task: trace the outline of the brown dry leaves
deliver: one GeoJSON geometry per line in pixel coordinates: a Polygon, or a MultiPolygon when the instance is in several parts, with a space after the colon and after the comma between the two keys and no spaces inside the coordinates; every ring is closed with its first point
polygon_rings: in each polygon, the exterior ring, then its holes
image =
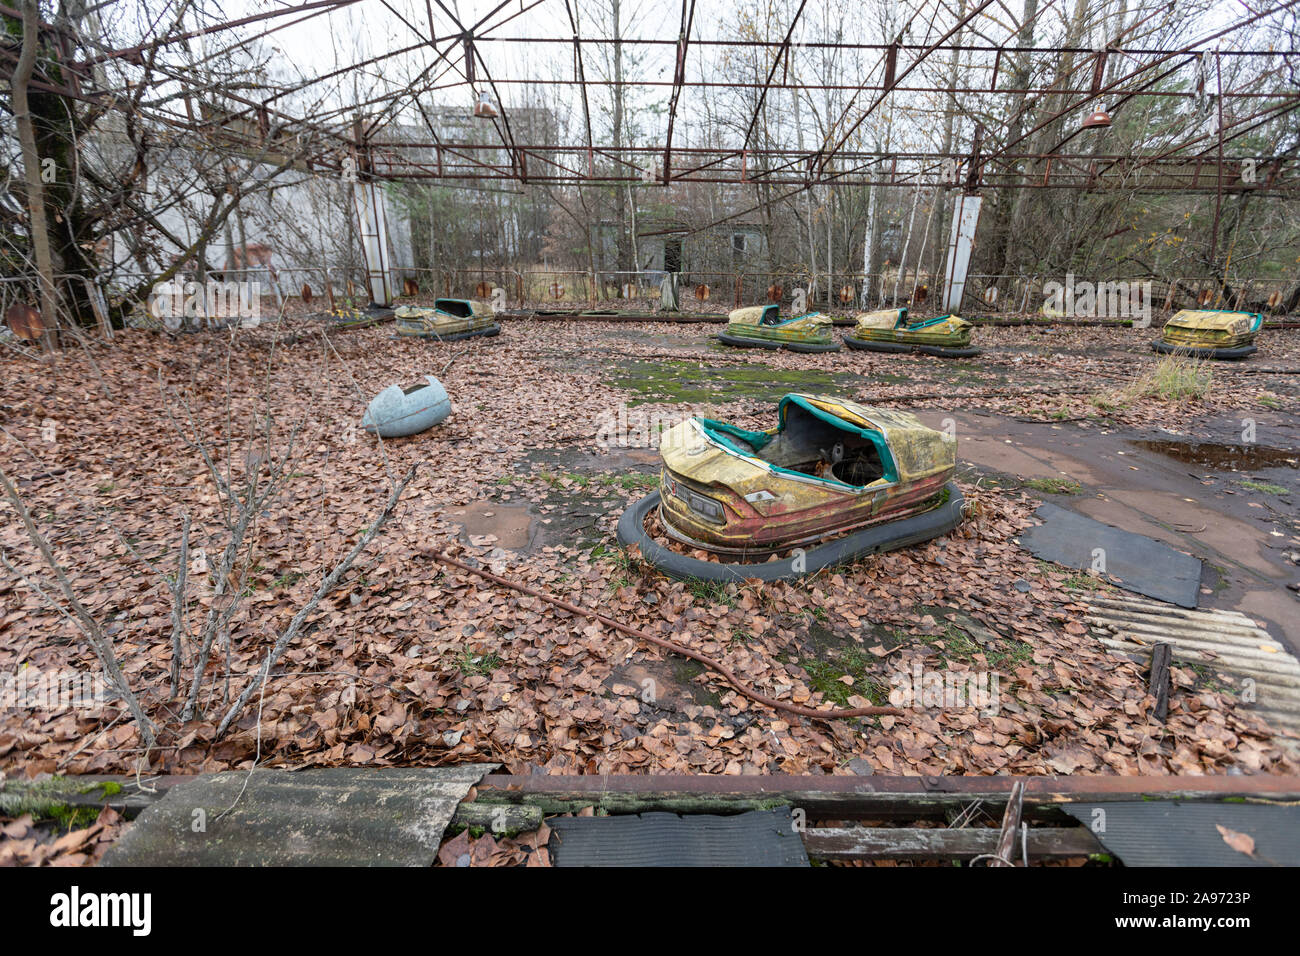
{"type": "MultiPolygon", "coordinates": [[[[613,326],[510,321],[500,338],[443,346],[393,340],[386,326],[333,337],[329,348],[311,334],[271,350],[273,327],[240,333],[228,357],[222,334],[190,336],[178,343],[144,333],[122,333],[112,347],[93,347],[112,399],[104,398],[83,355],[69,351],[48,367],[0,359],[0,462],[15,478],[82,597],[108,630],[148,710],[165,718],[171,620],[163,574],[174,574],[181,506],[194,517],[192,549],[217,540],[216,501],[197,455],[180,444],[165,412],[173,389],[188,396],[210,442],[231,433],[240,462],[262,382],[270,381],[281,434],[300,421],[299,457],[284,497],[260,517],[248,596],[232,627],[230,652],[236,676],[249,673],[328,568],[348,549],[388,492],[386,482],[416,460],[426,463],[385,533],[317,612],[267,687],[259,724],[253,707],[223,740],[212,739],[221,682],[205,719],[167,729],[148,767],[162,772],[202,772],[249,766],[260,742],[264,766],[401,765],[497,760],[515,773],[842,773],[855,757],[883,773],[1136,773],[1296,772],[1265,730],[1220,694],[1192,689],[1196,675],[1175,667],[1176,690],[1166,726],[1154,721],[1140,669],[1109,657],[1082,624],[1082,607],[1061,574],[1045,573],[1010,540],[1026,523],[1030,505],[1014,494],[965,487],[978,512],[957,534],[800,584],[730,585],[722,595],[699,593],[609,554],[619,510],[638,492],[605,486],[606,504],[592,504],[592,490],[569,478],[546,481],[529,455],[534,449],[592,450],[601,418],[629,396],[603,383],[611,360],[664,353],[712,360],[701,346],[709,326],[643,325],[638,339],[613,326]],[[879,683],[916,669],[999,673],[1002,707],[991,717],[970,708],[933,709],[878,721],[821,723],[762,711],[715,678],[591,622],[420,557],[432,545],[493,566],[518,580],[719,658],[760,692],[797,703],[830,706],[804,666],[820,641],[863,650],[879,683]],[[458,354],[442,377],[456,410],[443,427],[380,448],[369,438],[345,439],[371,395],[390,383],[439,371],[458,354]],[[573,547],[561,533],[528,555],[502,551],[496,541],[464,539],[446,512],[473,502],[533,506],[538,518],[580,522],[607,550],[573,547]],[[967,614],[984,636],[958,656],[953,611],[967,614]],[[58,427],[57,442],[42,442],[40,424],[49,417],[58,427]]],[[[135,730],[109,705],[100,712],[7,711],[0,715],[0,765],[24,772],[130,772],[140,757],[135,730]]],[[[93,666],[76,633],[21,582],[0,581],[0,672],[93,666]]],[[[8,521],[0,543],[25,573],[39,570],[38,558],[8,521]]],[[[760,360],[781,369],[828,368],[826,357],[776,354],[760,360]]],[[[766,421],[768,406],[750,399],[720,409],[740,423],[766,421]]],[[[898,369],[898,358],[836,356],[837,369],[898,369]]],[[[521,847],[475,841],[465,853],[515,859],[521,847]]],[[[1034,330],[988,329],[989,342],[1029,339],[1034,330]]],[[[929,387],[915,376],[866,400],[929,387]]],[[[193,575],[199,611],[210,598],[210,582],[193,575]]],[[[918,374],[942,375],[932,363],[907,359],[918,374]]],[[[848,689],[850,704],[867,702],[861,680],[848,689]]],[[[1034,374],[1078,382],[1068,367],[1034,374]]]]}

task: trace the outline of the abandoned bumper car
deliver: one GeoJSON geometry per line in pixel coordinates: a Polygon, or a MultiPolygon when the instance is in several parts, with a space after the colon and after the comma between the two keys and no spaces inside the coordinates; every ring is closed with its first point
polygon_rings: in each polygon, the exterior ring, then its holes
{"type": "Polygon", "coordinates": [[[882,410],[831,397],[789,393],[778,404],[776,428],[753,432],[722,422],[695,417],[678,424],[663,435],[660,446],[662,461],[659,490],[633,504],[620,519],[617,536],[623,545],[637,544],[645,560],[674,577],[720,581],[756,578],[768,581],[798,577],[871,554],[923,542],[953,529],[962,519],[962,495],[951,479],[955,464],[955,441],[903,412],[882,410]],[[646,530],[645,520],[653,511],[671,539],[721,556],[722,562],[696,559],[659,544],[646,530]]]}
{"type": "Polygon", "coordinates": [[[1244,359],[1257,351],[1253,342],[1262,325],[1263,314],[1223,310],[1182,310],[1174,315],[1165,325],[1161,338],[1152,342],[1153,351],[1164,354],[1177,354],[1195,357],[1226,360],[1244,359]]]}
{"type": "Polygon", "coordinates": [[[778,304],[738,309],[730,313],[726,330],[718,334],[718,340],[730,346],[775,349],[784,348],[797,352],[833,352],[841,348],[831,334],[832,318],[818,313],[808,313],[789,319],[781,320],[778,304]]]}
{"type": "Polygon", "coordinates": [[[405,306],[399,307],[395,312],[398,335],[437,339],[441,341],[453,341],[478,336],[494,336],[500,333],[500,327],[491,308],[486,302],[475,300],[441,298],[436,300],[432,308],[405,306]]]}
{"type": "Polygon", "coordinates": [[[381,391],[369,404],[362,420],[364,430],[384,438],[399,438],[417,434],[444,421],[452,411],[451,402],[443,385],[433,375],[426,375],[423,380],[407,388],[394,384],[381,391]]]}
{"type": "Polygon", "coordinates": [[[978,355],[980,350],[971,346],[972,324],[954,315],[945,315],[930,319],[909,319],[907,308],[899,308],[860,314],[854,330],[844,336],[844,343],[853,349],[900,353],[913,351],[945,358],[966,358],[978,355]]]}

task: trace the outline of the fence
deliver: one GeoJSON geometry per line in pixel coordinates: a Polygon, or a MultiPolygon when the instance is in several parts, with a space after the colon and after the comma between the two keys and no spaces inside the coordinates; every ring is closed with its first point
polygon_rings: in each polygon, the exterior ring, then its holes
{"type": "MultiPolygon", "coordinates": [[[[834,273],[815,276],[793,272],[681,272],[679,303],[683,311],[724,313],[736,307],[774,301],[789,311],[800,308],[845,314],[868,309],[907,306],[919,312],[937,312],[943,297],[943,276],[930,273],[886,271],[878,273],[834,273]]],[[[1243,309],[1277,317],[1300,311],[1300,277],[1238,280],[1226,296],[1216,280],[1205,277],[1134,277],[1101,279],[1070,276],[968,274],[960,312],[967,315],[1020,316],[1041,313],[1051,298],[1051,283],[1078,288],[1088,285],[1126,286],[1129,304],[1156,312],[1192,307],[1243,309]]],[[[659,307],[661,272],[595,272],[575,270],[443,269],[393,268],[394,290],[409,301],[421,301],[441,296],[503,300],[507,308],[528,311],[602,309],[645,312],[659,307]]],[[[224,281],[256,279],[278,308],[287,301],[310,299],[315,309],[364,307],[369,302],[364,270],[297,264],[271,272],[267,268],[227,270],[217,275],[224,281]]],[[[77,282],[103,334],[111,339],[108,304],[149,277],[139,273],[118,272],[111,285],[101,286],[81,276],[59,276],[60,289],[77,282]]],[[[40,304],[35,275],[0,277],[0,316],[14,304],[40,304]]],[[[1112,314],[1101,311],[1099,318],[1124,317],[1112,314]]]]}

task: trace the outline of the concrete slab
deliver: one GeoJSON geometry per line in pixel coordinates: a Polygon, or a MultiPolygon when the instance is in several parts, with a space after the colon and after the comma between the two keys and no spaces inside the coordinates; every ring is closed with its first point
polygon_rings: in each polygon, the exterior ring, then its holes
{"type": "Polygon", "coordinates": [[[434,863],[445,827],[469,789],[498,764],[480,764],[433,768],[324,768],[299,771],[263,770],[205,775],[178,785],[142,813],[102,860],[103,866],[428,866],[434,863]]]}

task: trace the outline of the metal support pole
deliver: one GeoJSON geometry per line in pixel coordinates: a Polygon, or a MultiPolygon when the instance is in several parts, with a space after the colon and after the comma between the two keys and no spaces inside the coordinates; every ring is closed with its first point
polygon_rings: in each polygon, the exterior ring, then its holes
{"type": "Polygon", "coordinates": [[[390,307],[393,299],[385,208],[382,193],[377,184],[373,181],[357,182],[354,187],[354,195],[359,223],[367,277],[367,286],[372,306],[390,307]]]}

